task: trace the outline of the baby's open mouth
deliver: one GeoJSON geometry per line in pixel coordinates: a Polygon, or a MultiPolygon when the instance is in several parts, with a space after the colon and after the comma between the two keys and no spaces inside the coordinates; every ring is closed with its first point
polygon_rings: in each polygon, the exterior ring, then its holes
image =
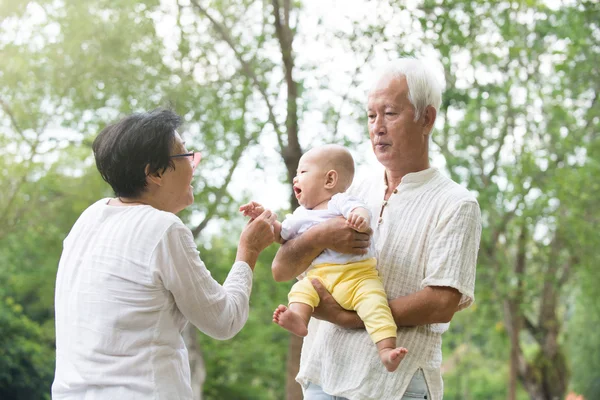
{"type": "Polygon", "coordinates": [[[301,193],[301,189],[297,188],[299,187],[294,186],[293,189],[296,197],[301,193]]]}

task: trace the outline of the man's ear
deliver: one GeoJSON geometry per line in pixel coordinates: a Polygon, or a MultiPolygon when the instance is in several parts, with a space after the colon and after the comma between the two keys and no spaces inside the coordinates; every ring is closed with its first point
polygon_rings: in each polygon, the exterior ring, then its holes
{"type": "Polygon", "coordinates": [[[150,172],[150,167],[148,163],[145,168],[146,179],[155,184],[158,186],[162,186],[162,175],[158,171],[151,173],[150,172]]]}
{"type": "Polygon", "coordinates": [[[422,125],[424,129],[425,135],[429,135],[433,128],[436,119],[437,113],[436,109],[432,106],[428,105],[424,111],[422,118],[422,125]]]}
{"type": "Polygon", "coordinates": [[[338,175],[337,171],[333,170],[329,170],[326,175],[325,186],[326,189],[332,189],[337,185],[338,181],[338,175]]]}

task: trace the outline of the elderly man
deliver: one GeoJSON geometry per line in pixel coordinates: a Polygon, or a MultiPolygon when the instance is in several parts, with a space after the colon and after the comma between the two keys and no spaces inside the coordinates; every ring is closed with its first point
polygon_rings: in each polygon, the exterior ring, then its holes
{"type": "MultiPolygon", "coordinates": [[[[377,79],[368,96],[368,127],[373,150],[383,169],[370,172],[366,179],[354,183],[349,193],[362,199],[369,207],[374,216],[373,236],[378,254],[378,267],[398,329],[397,344],[407,348],[409,352],[395,373],[388,373],[382,366],[366,331],[362,327],[362,323],[355,313],[343,310],[316,280],[313,284],[321,296],[321,303],[314,314],[322,320],[311,325],[303,348],[300,370],[297,380],[303,387],[306,400],[323,399],[441,399],[443,390],[441,374],[441,338],[455,312],[468,307],[474,300],[475,267],[481,232],[480,210],[477,202],[470,192],[429,165],[429,139],[441,101],[441,86],[421,60],[401,59],[391,64],[377,79]]],[[[326,248],[348,253],[362,254],[368,246],[370,236],[348,229],[344,220],[338,218],[318,225],[280,248],[273,264],[273,276],[279,281],[291,279],[303,273],[312,260],[326,248]]]]}

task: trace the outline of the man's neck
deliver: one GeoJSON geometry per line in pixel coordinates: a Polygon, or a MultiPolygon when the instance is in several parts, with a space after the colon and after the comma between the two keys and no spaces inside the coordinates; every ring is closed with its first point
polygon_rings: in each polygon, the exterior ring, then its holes
{"type": "Polygon", "coordinates": [[[428,158],[427,160],[423,162],[392,169],[387,167],[385,170],[385,175],[388,191],[391,193],[401,182],[404,176],[408,174],[422,171],[428,169],[430,166],[428,158]]]}

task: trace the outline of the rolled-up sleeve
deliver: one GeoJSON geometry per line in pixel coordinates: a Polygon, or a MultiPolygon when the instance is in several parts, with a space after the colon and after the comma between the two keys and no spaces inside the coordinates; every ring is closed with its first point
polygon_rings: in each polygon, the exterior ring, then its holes
{"type": "Polygon", "coordinates": [[[459,304],[459,309],[464,309],[471,305],[474,300],[474,295],[477,255],[478,253],[481,235],[481,217],[478,203],[473,200],[461,201],[461,202],[447,210],[441,217],[437,224],[433,235],[429,243],[429,255],[424,278],[421,284],[421,288],[429,286],[441,286],[452,287],[458,290],[462,295],[459,304]]]}
{"type": "Polygon", "coordinates": [[[168,228],[153,254],[151,262],[155,269],[153,274],[160,282],[165,289],[171,292],[178,308],[185,317],[200,330],[213,338],[223,340],[232,338],[241,330],[247,320],[249,311],[249,300],[252,287],[252,271],[246,262],[236,262],[232,267],[223,285],[219,284],[213,277],[202,261],[190,230],[184,224],[174,224],[168,228]]]}

